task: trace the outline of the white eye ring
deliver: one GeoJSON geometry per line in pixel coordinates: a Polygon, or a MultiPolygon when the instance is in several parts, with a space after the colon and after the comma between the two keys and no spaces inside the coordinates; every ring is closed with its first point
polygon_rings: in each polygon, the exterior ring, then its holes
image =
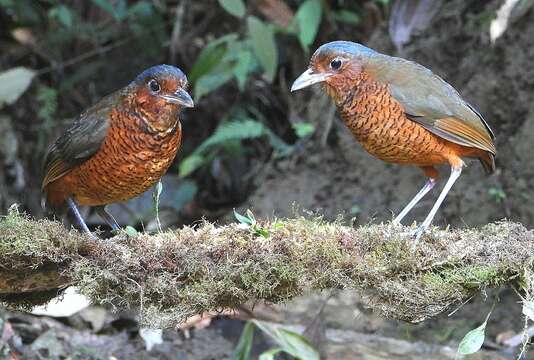
{"type": "Polygon", "coordinates": [[[343,62],[344,61],[340,58],[334,58],[330,63],[330,67],[334,70],[338,70],[340,69],[343,62]]]}

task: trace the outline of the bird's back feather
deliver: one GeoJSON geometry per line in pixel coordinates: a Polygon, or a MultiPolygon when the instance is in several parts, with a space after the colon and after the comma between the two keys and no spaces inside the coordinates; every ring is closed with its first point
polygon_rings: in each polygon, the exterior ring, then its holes
{"type": "Polygon", "coordinates": [[[366,58],[365,69],[375,80],[388,85],[390,93],[402,106],[405,112],[410,119],[418,123],[433,133],[447,140],[464,146],[473,147],[495,154],[494,136],[489,126],[477,110],[465,101],[452,86],[428,69],[414,62],[399,58],[380,54],[366,58]]]}
{"type": "Polygon", "coordinates": [[[42,189],[46,190],[47,185],[60,178],[69,172],[76,166],[84,162],[93,156],[98,150],[102,144],[106,136],[110,123],[109,113],[119,94],[115,93],[103,99],[98,103],[80,115],[77,119],[58,139],[55,143],[50,146],[45,157],[44,170],[44,175],[42,183],[42,189]]]}

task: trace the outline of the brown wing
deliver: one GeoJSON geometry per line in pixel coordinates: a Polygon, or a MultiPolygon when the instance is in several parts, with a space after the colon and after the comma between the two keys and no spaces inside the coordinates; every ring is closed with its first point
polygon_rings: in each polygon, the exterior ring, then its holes
{"type": "Polygon", "coordinates": [[[65,175],[75,167],[92,157],[98,150],[105,139],[110,123],[109,113],[118,95],[110,95],[80,115],[76,121],[50,146],[45,157],[44,170],[44,176],[41,189],[45,189],[47,185],[65,175]]]}
{"type": "Polygon", "coordinates": [[[435,134],[452,142],[465,146],[478,148],[489,152],[495,156],[494,135],[489,126],[477,110],[465,101],[452,86],[426,68],[416,63],[402,59],[383,55],[370,60],[366,70],[370,72],[374,78],[389,85],[390,93],[403,107],[408,117],[435,134]]]}

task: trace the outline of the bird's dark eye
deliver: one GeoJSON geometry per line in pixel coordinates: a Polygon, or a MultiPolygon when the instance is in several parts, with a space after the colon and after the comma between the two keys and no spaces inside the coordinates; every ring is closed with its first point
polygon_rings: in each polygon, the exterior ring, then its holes
{"type": "Polygon", "coordinates": [[[338,58],[336,58],[331,61],[330,66],[333,70],[337,70],[341,67],[342,63],[342,60],[338,58]]]}
{"type": "Polygon", "coordinates": [[[155,93],[159,92],[161,88],[160,87],[159,83],[155,80],[153,79],[149,81],[148,85],[151,91],[155,93]]]}

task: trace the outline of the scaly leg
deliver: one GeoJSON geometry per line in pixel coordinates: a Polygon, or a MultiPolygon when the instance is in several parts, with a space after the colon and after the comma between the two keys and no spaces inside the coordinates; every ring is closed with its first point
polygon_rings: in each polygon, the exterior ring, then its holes
{"type": "Polygon", "coordinates": [[[401,221],[424,196],[434,187],[437,181],[433,178],[429,178],[423,187],[405,207],[400,213],[393,221],[393,224],[400,225],[401,221]]]}
{"type": "Polygon", "coordinates": [[[438,198],[435,203],[431,210],[421,225],[417,228],[413,234],[415,237],[414,249],[417,244],[420,237],[426,230],[430,225],[434,217],[445,198],[455,182],[461,174],[462,170],[462,166],[456,167],[451,165],[451,174],[438,198]]]}
{"type": "Polygon", "coordinates": [[[89,229],[80,213],[74,200],[70,197],[69,196],[66,200],[68,207],[70,208],[80,227],[84,232],[92,236],[94,236],[89,229]]]}
{"type": "Polygon", "coordinates": [[[98,215],[111,227],[113,231],[120,231],[120,226],[111,214],[108,213],[105,208],[105,205],[101,206],[94,207],[98,215]]]}

